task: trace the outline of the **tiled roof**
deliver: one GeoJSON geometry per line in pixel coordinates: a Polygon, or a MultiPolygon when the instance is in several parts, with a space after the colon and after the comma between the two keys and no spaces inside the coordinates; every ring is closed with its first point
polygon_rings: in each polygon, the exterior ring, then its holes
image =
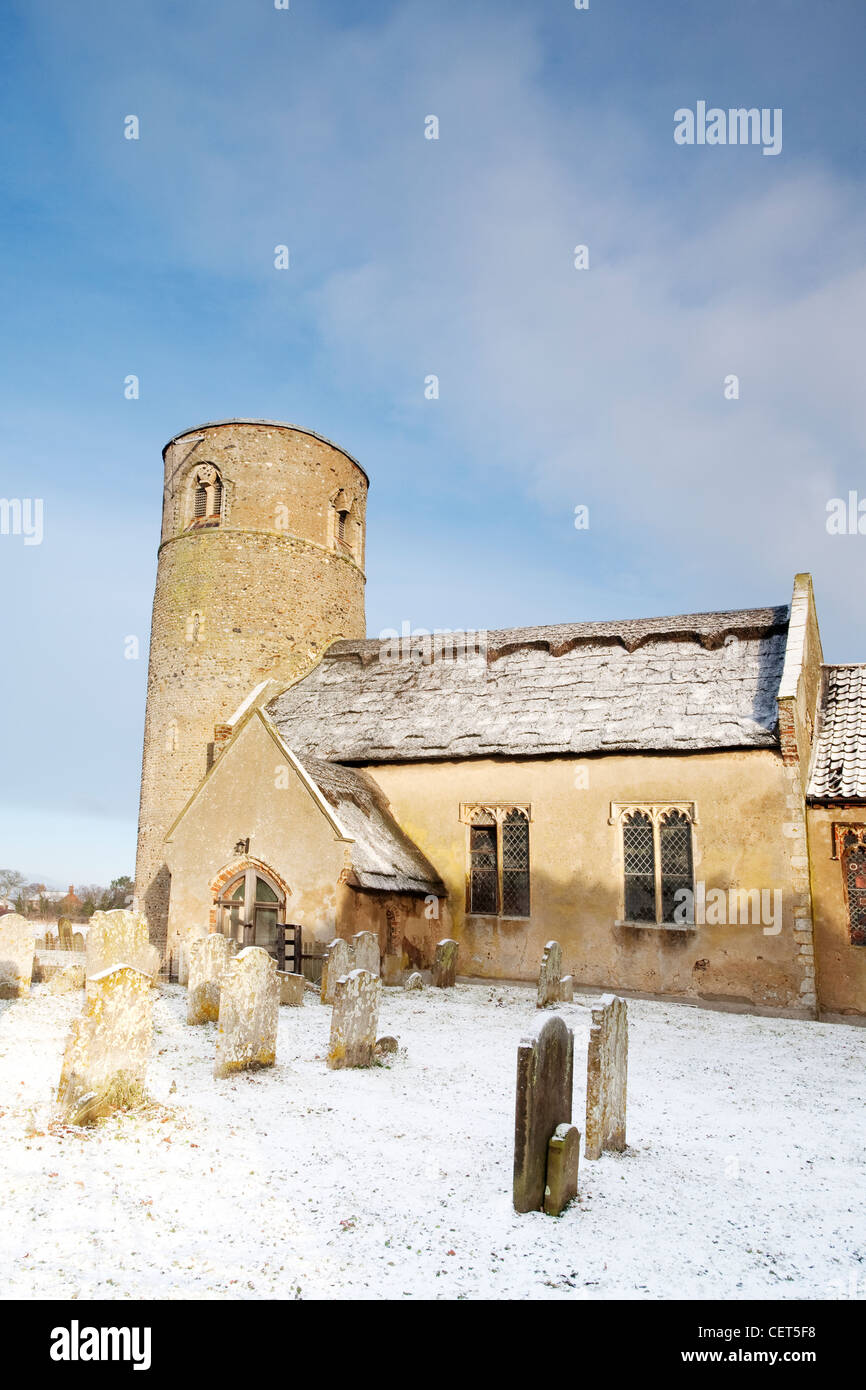
{"type": "Polygon", "coordinates": [[[649,619],[498,630],[480,634],[478,656],[438,654],[436,645],[419,638],[398,654],[380,640],[342,641],[333,644],[313,672],[270,702],[267,710],[288,746],[298,755],[346,763],[365,763],[599,752],[777,747],[777,697],[787,637],[787,607],[649,619]]]}
{"type": "Polygon", "coordinates": [[[866,664],[828,666],[824,668],[820,708],[807,795],[813,800],[866,799],[866,664]]]}

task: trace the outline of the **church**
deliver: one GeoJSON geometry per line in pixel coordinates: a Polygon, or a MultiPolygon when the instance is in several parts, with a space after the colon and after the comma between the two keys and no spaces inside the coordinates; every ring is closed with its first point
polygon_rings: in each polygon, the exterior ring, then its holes
{"type": "Polygon", "coordinates": [[[185,431],[165,445],[162,531],[152,620],[134,905],[145,912],[168,973],[178,975],[191,937],[215,930],[268,950],[290,971],[335,938],[372,930],[393,977],[430,966],[437,941],[449,935],[459,942],[458,971],[465,977],[534,981],[546,941],[556,939],[575,985],[816,1018],[866,1014],[866,665],[825,665],[810,577],[801,573],[777,607],[461,633],[366,637],[364,605],[367,474],[349,454],[311,431],[271,421],[227,420],[185,431]]]}

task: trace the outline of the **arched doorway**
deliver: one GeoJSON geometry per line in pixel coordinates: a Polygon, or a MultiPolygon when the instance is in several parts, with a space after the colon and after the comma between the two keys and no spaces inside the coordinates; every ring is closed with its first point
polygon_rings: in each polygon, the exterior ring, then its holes
{"type": "Polygon", "coordinates": [[[282,928],[286,921],[286,895],[275,878],[260,866],[247,866],[232,877],[220,891],[217,901],[217,930],[236,941],[240,947],[260,946],[276,957],[281,955],[282,941],[282,928]]]}

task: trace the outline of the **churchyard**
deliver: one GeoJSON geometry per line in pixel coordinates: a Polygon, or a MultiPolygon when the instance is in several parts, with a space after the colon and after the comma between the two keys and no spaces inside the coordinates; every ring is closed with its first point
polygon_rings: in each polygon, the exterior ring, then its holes
{"type": "MultiPolygon", "coordinates": [[[[453,963],[448,947],[421,988],[388,987],[339,951],[340,978],[325,984],[332,1003],[307,988],[302,1000],[254,950],[232,958],[222,978],[225,1008],[215,1008],[203,981],[205,953],[190,962],[190,985],[148,983],[146,954],[121,970],[101,969],[95,933],[87,989],[38,981],[0,1004],[0,1269],[5,1297],[76,1299],[443,1298],[862,1298],[866,1289],[866,1252],[857,1234],[866,1122],[862,1029],[632,1000],[601,1002],[559,978],[560,958],[548,948],[544,986],[450,982],[453,963]],[[573,1125],[583,1133],[577,1196],[558,1217],[515,1208],[515,1103],[519,1054],[527,1062],[540,1027],[555,1040],[551,1067],[573,1061],[573,1125]],[[92,1033],[110,1030],[122,995],[121,1050],[147,1042],[144,1099],[136,1095],[137,1054],[127,1077],[131,1109],[102,1111],[82,1093],[91,1082],[80,1055],[92,1033]],[[628,1045],[627,1146],[620,1151],[624,1095],[602,1085],[605,1069],[623,1060],[628,1045]],[[588,1053],[591,1133],[586,1134],[588,1053]],[[257,1070],[233,1069],[258,1058],[257,1070]]],[[[561,1126],[555,1163],[568,1166],[575,1139],[561,1126]]]]}

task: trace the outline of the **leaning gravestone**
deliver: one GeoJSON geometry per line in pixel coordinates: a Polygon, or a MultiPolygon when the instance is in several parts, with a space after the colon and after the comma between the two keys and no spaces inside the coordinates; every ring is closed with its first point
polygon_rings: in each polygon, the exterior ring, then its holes
{"type": "Polygon", "coordinates": [[[120,964],[128,965],[154,979],[159,968],[159,950],[150,944],[147,921],[141,913],[123,909],[94,913],[90,921],[86,944],[86,968],[88,987],[91,977],[120,964]]]}
{"type": "Polygon", "coordinates": [[[334,999],[334,993],[337,981],[352,969],[352,950],[348,943],[341,938],[337,938],[330,943],[322,972],[320,997],[322,1004],[332,1004],[334,999]]]}
{"type": "Polygon", "coordinates": [[[306,982],[303,975],[282,971],[278,971],[280,994],[280,1004],[292,1007],[303,1007],[304,997],[306,982]]]}
{"type": "Polygon", "coordinates": [[[586,1123],[585,1158],[598,1159],[604,1150],[623,1151],[626,1146],[626,1119],[628,1036],[627,1007],[625,999],[606,994],[593,1007],[587,1061],[586,1123]]]}
{"type": "Polygon", "coordinates": [[[65,917],[60,917],[58,921],[58,941],[59,949],[66,950],[70,950],[74,949],[73,940],[73,930],[72,925],[69,919],[65,917]]]}
{"type": "Polygon", "coordinates": [[[354,936],[352,942],[352,968],[368,970],[371,974],[378,976],[380,972],[380,955],[378,938],[373,932],[363,931],[354,936]]]}
{"type": "Polygon", "coordinates": [[[458,950],[458,943],[451,939],[444,939],[437,944],[432,970],[432,985],[441,988],[449,988],[455,985],[458,950]]]}
{"type": "Polygon", "coordinates": [[[513,1206],[519,1212],[541,1210],[544,1206],[549,1144],[558,1126],[571,1123],[573,1078],[573,1034],[559,1014],[553,1014],[536,1023],[534,1031],[521,1040],[518,1050],[513,1188],[513,1206]]]}
{"type": "Polygon", "coordinates": [[[71,1123],[90,1123],[114,1110],[139,1103],[145,1098],[144,1081],[152,1037],[152,1003],[151,980],[148,975],[124,965],[91,976],[83,1013],[73,1021],[67,1040],[57,1097],[71,1123]]]}
{"type": "Polygon", "coordinates": [[[549,1142],[544,1203],[545,1214],[558,1216],[577,1195],[580,1145],[580,1133],[576,1126],[564,1123],[557,1126],[549,1142]]]}
{"type": "Polygon", "coordinates": [[[214,932],[193,940],[189,945],[188,998],[187,1022],[192,1026],[219,1019],[221,982],[234,951],[235,943],[221,933],[214,932]]]}
{"type": "Polygon", "coordinates": [[[541,963],[538,984],[536,1007],[541,1008],[560,1000],[560,985],[562,966],[562,953],[560,944],[554,940],[550,940],[545,946],[541,963]]]}
{"type": "Polygon", "coordinates": [[[370,1067],[375,1059],[376,1034],[382,985],[379,978],[364,970],[353,970],[336,982],[327,1065],[332,1069],[370,1067]]]}
{"type": "Polygon", "coordinates": [[[273,1066],[275,1059],[280,997],[277,964],[267,951],[259,947],[248,947],[231,959],[222,979],[214,1076],[224,1077],[236,1071],[273,1066]]]}
{"type": "Polygon", "coordinates": [[[424,986],[422,975],[418,972],[412,972],[406,981],[404,987],[406,991],[419,991],[423,990],[424,986]]]}
{"type": "Polygon", "coordinates": [[[11,999],[27,995],[30,989],[35,951],[35,939],[29,922],[22,916],[16,913],[9,913],[0,917],[0,999],[11,999]]]}

